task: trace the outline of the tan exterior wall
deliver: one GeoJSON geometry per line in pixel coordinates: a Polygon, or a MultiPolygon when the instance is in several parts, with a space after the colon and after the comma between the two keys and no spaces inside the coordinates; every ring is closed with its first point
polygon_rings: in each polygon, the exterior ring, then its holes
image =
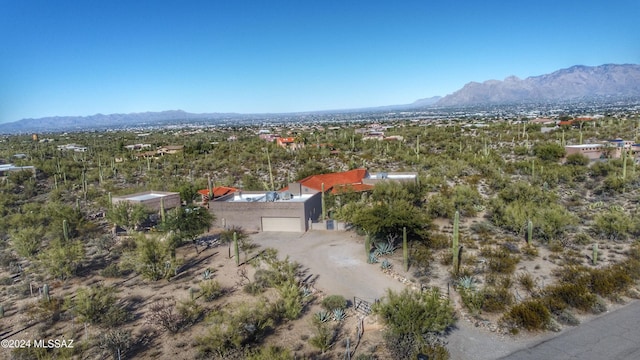
{"type": "Polygon", "coordinates": [[[130,199],[131,197],[154,193],[159,194],[165,194],[164,198],[164,207],[166,211],[173,208],[178,207],[182,204],[179,193],[165,192],[159,192],[149,191],[140,193],[123,196],[115,197],[112,198],[112,203],[116,204],[120,202],[125,201],[129,202],[133,204],[142,204],[148,209],[152,211],[160,211],[161,203],[161,198],[159,197],[144,200],[140,200],[130,199]]]}
{"type": "Polygon", "coordinates": [[[574,154],[581,154],[585,156],[591,160],[595,160],[600,159],[603,152],[601,146],[595,146],[593,147],[582,148],[568,147],[570,146],[565,147],[566,156],[574,154]]]}
{"type": "MultiPolygon", "coordinates": [[[[214,222],[215,226],[224,227],[239,226],[248,231],[262,231],[262,217],[296,217],[300,218],[300,232],[304,232],[308,230],[308,219],[317,220],[321,215],[321,197],[319,192],[304,202],[287,201],[267,202],[242,202],[214,201],[209,203],[209,210],[216,218],[214,222]]],[[[251,196],[251,193],[244,192],[243,195],[251,196]]]]}

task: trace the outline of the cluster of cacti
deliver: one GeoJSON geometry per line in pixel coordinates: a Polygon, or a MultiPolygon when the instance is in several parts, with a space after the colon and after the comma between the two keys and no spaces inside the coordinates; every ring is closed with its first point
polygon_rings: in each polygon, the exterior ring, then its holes
{"type": "Polygon", "coordinates": [[[406,227],[403,227],[403,259],[404,267],[405,271],[408,271],[409,267],[408,251],[408,247],[407,234],[406,227]]]}
{"type": "Polygon", "coordinates": [[[593,244],[592,253],[592,257],[593,265],[596,265],[598,260],[598,244],[596,243],[593,244]]]}
{"type": "Polygon", "coordinates": [[[459,261],[460,260],[459,256],[460,252],[459,241],[459,211],[456,211],[454,217],[453,238],[452,245],[453,267],[454,273],[457,274],[460,266],[459,261]]]}

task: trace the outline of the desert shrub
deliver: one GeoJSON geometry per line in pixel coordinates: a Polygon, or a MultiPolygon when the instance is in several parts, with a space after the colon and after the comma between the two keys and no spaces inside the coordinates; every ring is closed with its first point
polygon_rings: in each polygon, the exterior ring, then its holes
{"type": "Polygon", "coordinates": [[[504,274],[509,274],[514,272],[517,264],[519,260],[519,258],[510,254],[505,249],[501,249],[497,251],[492,251],[489,256],[488,263],[489,269],[493,272],[504,274]]]}
{"type": "Polygon", "coordinates": [[[482,310],[488,312],[499,312],[504,310],[505,308],[513,303],[513,296],[507,288],[501,287],[495,288],[490,287],[482,289],[482,293],[483,298],[482,305],[482,310]]]}
{"type": "Polygon", "coordinates": [[[613,266],[613,267],[601,269],[593,269],[590,273],[590,288],[595,293],[602,296],[608,296],[622,292],[628,288],[633,283],[633,279],[628,275],[623,267],[619,266],[613,266]]]}
{"type": "Polygon", "coordinates": [[[253,295],[258,295],[265,291],[265,287],[263,286],[259,283],[254,281],[255,282],[247,283],[243,288],[246,293],[253,295]]]}
{"type": "Polygon", "coordinates": [[[428,242],[430,247],[433,249],[445,249],[450,247],[450,239],[447,235],[440,233],[433,233],[429,238],[428,242]]]}
{"type": "Polygon", "coordinates": [[[322,307],[327,310],[331,311],[335,309],[346,309],[347,305],[347,300],[341,295],[332,295],[325,297],[322,301],[322,307]]]}
{"type": "Polygon", "coordinates": [[[591,308],[591,312],[594,314],[598,314],[603,313],[607,311],[607,305],[605,301],[600,297],[596,296],[596,299],[593,304],[591,308]]]}
{"type": "Polygon", "coordinates": [[[382,301],[377,303],[373,306],[373,311],[380,316],[386,324],[389,331],[399,334],[406,333],[412,333],[418,336],[429,333],[436,333],[443,332],[455,322],[454,312],[452,307],[448,300],[442,299],[437,289],[421,292],[414,292],[406,289],[399,293],[388,290],[386,298],[382,301]]]}
{"type": "Polygon", "coordinates": [[[293,360],[294,356],[291,354],[290,350],[276,346],[269,345],[271,346],[262,347],[252,352],[247,356],[247,360],[293,360]]]}
{"type": "Polygon", "coordinates": [[[483,307],[484,295],[482,291],[478,291],[474,289],[470,288],[459,288],[458,291],[464,304],[467,308],[472,314],[478,314],[483,307]]]}
{"type": "Polygon", "coordinates": [[[571,154],[566,157],[565,165],[585,166],[588,165],[590,161],[589,158],[581,154],[577,153],[573,154],[571,154]]]}
{"type": "Polygon", "coordinates": [[[333,344],[337,335],[335,329],[329,325],[325,323],[316,323],[314,326],[315,335],[309,339],[309,343],[313,346],[317,348],[324,354],[333,344]]]}
{"type": "Polygon", "coordinates": [[[545,328],[551,319],[551,315],[549,311],[542,302],[535,300],[529,300],[514,306],[505,314],[504,319],[506,323],[515,328],[523,328],[529,330],[540,330],[545,328]]]}
{"type": "Polygon", "coordinates": [[[110,354],[113,359],[118,359],[125,356],[134,343],[134,341],[129,330],[112,330],[105,332],[101,333],[98,338],[98,346],[102,349],[106,350],[110,354]]]}
{"type": "Polygon", "coordinates": [[[520,285],[528,292],[531,293],[535,288],[535,281],[533,277],[530,273],[526,272],[524,272],[517,275],[517,280],[520,285]]]}
{"type": "Polygon", "coordinates": [[[278,305],[281,305],[281,316],[289,320],[295,320],[300,316],[304,308],[304,305],[301,290],[295,282],[291,281],[286,282],[278,285],[277,289],[281,296],[281,300],[278,305]]]}
{"type": "Polygon", "coordinates": [[[563,310],[567,307],[572,307],[584,311],[590,311],[596,300],[596,296],[590,292],[587,286],[581,283],[562,283],[545,288],[545,297],[549,298],[548,303],[551,311],[556,311],[563,310]]]}
{"type": "Polygon", "coordinates": [[[201,295],[204,301],[212,301],[224,295],[225,291],[222,288],[218,281],[214,280],[210,280],[200,283],[200,289],[201,295]]]}
{"type": "Polygon", "coordinates": [[[115,288],[99,285],[92,287],[78,289],[74,299],[69,301],[74,310],[79,316],[82,321],[92,324],[99,324],[111,327],[117,326],[127,321],[128,317],[126,310],[116,304],[118,299],[116,295],[115,288]]]}
{"type": "Polygon", "coordinates": [[[539,143],[533,146],[533,150],[534,154],[541,160],[546,161],[557,161],[565,155],[565,151],[564,147],[556,143],[539,143]]]}
{"type": "Polygon", "coordinates": [[[571,326],[576,326],[580,324],[580,320],[576,318],[574,314],[569,311],[565,309],[565,310],[560,311],[556,316],[557,321],[561,323],[561,324],[565,324],[571,326]]]}
{"type": "Polygon", "coordinates": [[[120,266],[116,263],[111,263],[103,269],[101,270],[100,275],[107,278],[118,278],[122,276],[122,272],[119,267],[120,266]]]}

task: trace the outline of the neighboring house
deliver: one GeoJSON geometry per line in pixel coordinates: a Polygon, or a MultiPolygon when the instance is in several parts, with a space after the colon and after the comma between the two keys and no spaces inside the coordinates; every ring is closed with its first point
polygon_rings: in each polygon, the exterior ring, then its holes
{"type": "Polygon", "coordinates": [[[277,145],[290,150],[296,150],[304,147],[304,143],[297,143],[294,137],[277,137],[276,140],[277,145]]]}
{"type": "Polygon", "coordinates": [[[308,230],[311,222],[315,221],[320,217],[322,204],[320,193],[294,195],[290,192],[246,192],[238,191],[220,197],[209,203],[209,210],[215,217],[215,225],[225,228],[236,226],[251,231],[261,231],[304,232],[308,230]]]}
{"type": "Polygon", "coordinates": [[[16,166],[12,164],[0,164],[0,176],[7,176],[10,172],[27,171],[31,171],[34,175],[35,177],[36,172],[36,168],[33,166],[16,166]]]}
{"type": "Polygon", "coordinates": [[[567,156],[574,154],[580,154],[586,157],[590,160],[597,160],[603,158],[605,154],[605,146],[602,144],[583,144],[579,145],[569,145],[565,146],[565,152],[567,156]]]}
{"type": "Polygon", "coordinates": [[[320,192],[324,189],[325,192],[329,192],[336,194],[348,191],[352,191],[359,192],[372,190],[375,184],[381,181],[416,181],[417,177],[417,173],[386,173],[384,172],[371,174],[364,168],[342,172],[314,175],[305,178],[296,182],[292,182],[284,190],[288,190],[295,194],[304,194],[320,192]]]}
{"type": "Polygon", "coordinates": [[[175,154],[184,150],[184,145],[167,145],[169,146],[164,146],[160,147],[157,149],[157,153],[161,155],[168,154],[175,154]]]}
{"type": "MultiPolygon", "coordinates": [[[[221,186],[217,186],[212,189],[213,200],[221,197],[238,191],[238,189],[231,187],[221,186]]],[[[210,198],[209,189],[202,189],[197,191],[201,196],[202,200],[201,200],[203,204],[207,204],[211,200],[210,198]]]]}
{"type": "Polygon", "coordinates": [[[138,144],[126,145],[125,148],[129,150],[141,150],[147,148],[151,148],[151,144],[146,144],[140,143],[138,144]]]}
{"type": "Polygon", "coordinates": [[[631,149],[634,143],[633,141],[627,141],[620,139],[614,139],[612,140],[606,140],[606,144],[611,148],[609,156],[616,159],[622,157],[623,150],[627,150],[627,151],[631,149]]]}
{"type": "Polygon", "coordinates": [[[112,204],[116,204],[122,202],[129,202],[133,204],[141,204],[151,211],[160,211],[162,202],[166,211],[167,210],[181,206],[180,194],[177,192],[147,191],[144,192],[121,196],[116,196],[112,197],[112,204]]]}
{"type": "Polygon", "coordinates": [[[81,145],[73,144],[67,144],[65,145],[60,145],[56,148],[59,150],[64,151],[85,152],[88,150],[87,147],[81,145]]]}

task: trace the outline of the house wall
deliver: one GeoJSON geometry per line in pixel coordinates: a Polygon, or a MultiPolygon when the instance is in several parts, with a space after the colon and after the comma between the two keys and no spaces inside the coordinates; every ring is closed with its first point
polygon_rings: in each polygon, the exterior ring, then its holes
{"type": "Polygon", "coordinates": [[[585,156],[591,160],[595,160],[600,159],[601,155],[603,154],[602,147],[603,146],[595,145],[592,147],[579,147],[581,148],[567,146],[565,148],[566,156],[574,154],[581,154],[585,156]]]}
{"type": "Polygon", "coordinates": [[[264,202],[244,202],[214,201],[209,203],[209,210],[216,218],[214,222],[215,226],[224,227],[239,226],[249,231],[261,231],[262,217],[300,217],[300,231],[304,232],[308,230],[308,219],[317,220],[321,213],[321,197],[319,192],[304,202],[288,201],[264,202]]]}
{"type": "MultiPolygon", "coordinates": [[[[157,192],[150,191],[148,192],[138,193],[125,196],[117,197],[112,197],[112,203],[116,204],[120,202],[125,201],[129,202],[133,204],[142,204],[148,209],[152,211],[160,211],[161,205],[161,198],[159,197],[154,198],[150,199],[140,200],[130,199],[129,197],[137,196],[141,195],[155,193],[159,193],[157,192]]],[[[182,204],[179,193],[163,193],[164,205],[165,211],[173,208],[178,207],[182,204]]]]}

